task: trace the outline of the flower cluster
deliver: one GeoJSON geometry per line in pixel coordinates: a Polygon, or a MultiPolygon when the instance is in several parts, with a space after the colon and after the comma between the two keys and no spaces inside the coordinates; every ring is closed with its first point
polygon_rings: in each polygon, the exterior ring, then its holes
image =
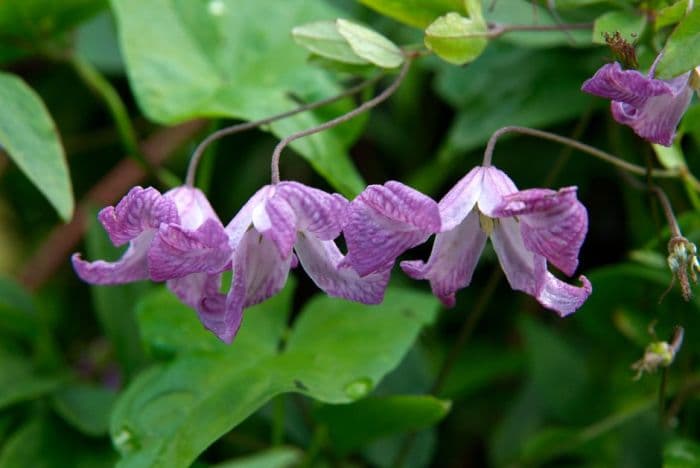
{"type": "Polygon", "coordinates": [[[393,265],[400,254],[437,234],[429,261],[402,261],[401,268],[412,278],[429,280],[434,293],[447,306],[454,306],[456,291],[468,285],[486,238],[490,237],[511,287],[534,296],[543,306],[564,316],[577,310],[591,293],[591,284],[581,275],[581,288],[560,281],[547,270],[547,261],[569,276],[577,269],[579,251],[587,230],[587,214],[573,187],[558,190],[536,189],[519,191],[505,173],[491,166],[473,168],[439,203],[411,188],[396,181],[370,186],[352,202],[337,194],[331,194],[294,182],[285,181],[259,189],[226,227],[222,224],[202,192],[186,185],[162,194],[152,188],[135,187],[115,206],[102,209],[98,216],[115,246],[129,244],[121,259],[112,263],[99,260],[89,263],[75,253],[72,260],[75,270],[82,279],[93,284],[116,284],[142,280],[164,281],[182,302],[194,308],[203,324],[225,342],[232,342],[241,324],[244,309],[275,295],[283,286],[290,270],[300,264],[318,287],[330,295],[367,304],[381,303],[393,265]],[[224,271],[233,270],[233,279],[227,294],[219,292],[224,271]],[[334,240],[344,233],[349,252],[343,256],[334,240]]]}

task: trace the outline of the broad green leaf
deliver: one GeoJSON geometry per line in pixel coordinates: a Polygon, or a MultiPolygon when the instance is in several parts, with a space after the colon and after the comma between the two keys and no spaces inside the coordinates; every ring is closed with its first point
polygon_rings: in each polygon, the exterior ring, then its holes
{"type": "MultiPolygon", "coordinates": [[[[143,282],[129,284],[105,286],[95,285],[91,286],[93,301],[97,317],[104,332],[114,347],[118,359],[127,377],[132,375],[144,364],[145,360],[141,346],[135,319],[135,309],[137,301],[150,289],[150,284],[143,282]]],[[[91,218],[88,232],[86,237],[87,259],[117,259],[120,255],[120,249],[115,248],[94,214],[91,218]]]]}
{"type": "Polygon", "coordinates": [[[358,0],[363,4],[383,14],[402,22],[422,29],[426,27],[438,17],[443,15],[451,11],[465,12],[463,8],[463,0],[358,0]]]}
{"type": "MultiPolygon", "coordinates": [[[[305,51],[295,44],[289,32],[297,25],[338,16],[338,12],[324,2],[260,0],[219,0],[216,8],[209,8],[210,2],[113,0],[112,4],[131,85],[141,108],[150,119],[161,123],[172,124],[199,117],[224,117],[251,120],[263,118],[298,107],[293,95],[309,103],[338,93],[341,89],[324,70],[308,66],[305,51]],[[153,27],[153,18],[158,20],[158,27],[153,27]]],[[[294,141],[292,145],[331,185],[347,196],[354,196],[362,190],[364,183],[349,158],[341,127],[294,141]]],[[[281,137],[320,124],[319,112],[308,112],[273,123],[269,127],[274,134],[281,137]]]]}
{"type": "MultiPolygon", "coordinates": [[[[12,36],[29,40],[46,39],[67,30],[92,16],[107,6],[107,0],[23,0],[19,1],[0,1],[0,29],[5,37],[12,36]]],[[[28,46],[34,46],[30,42],[28,46]]]]}
{"type": "Polygon", "coordinates": [[[692,69],[700,64],[700,8],[694,8],[679,24],[667,41],[664,51],[664,55],[657,65],[656,72],[659,78],[666,79],[680,75],[692,69]]]}
{"type": "Polygon", "coordinates": [[[431,396],[417,395],[406,396],[400,395],[383,397],[369,397],[347,405],[326,405],[319,408],[316,413],[317,419],[329,427],[330,436],[334,446],[339,450],[346,453],[361,447],[374,440],[397,433],[415,431],[429,427],[440,421],[449,411],[451,403],[431,396]]]}
{"type": "Polygon", "coordinates": [[[75,47],[77,55],[84,58],[88,63],[92,64],[98,69],[106,73],[124,75],[124,63],[120,51],[114,23],[114,19],[110,12],[106,11],[98,15],[94,18],[82,25],[76,32],[76,38],[75,47]]]}
{"type": "Polygon", "coordinates": [[[663,455],[663,464],[664,468],[685,468],[689,467],[700,466],[700,444],[696,441],[688,439],[674,438],[668,442],[664,448],[663,455]]]}
{"type": "Polygon", "coordinates": [[[93,436],[99,436],[107,434],[109,427],[109,416],[116,397],[116,392],[102,387],[84,384],[71,384],[57,391],[52,398],[53,406],[57,413],[67,422],[85,434],[93,436]]]}
{"type": "Polygon", "coordinates": [[[335,21],[319,21],[295,27],[292,30],[292,35],[297,43],[319,56],[349,64],[360,65],[365,65],[370,62],[356,54],[346,39],[339,32],[335,21]]]}
{"type": "Polygon", "coordinates": [[[605,35],[619,32],[622,37],[630,43],[634,43],[639,39],[646,23],[644,16],[635,12],[617,10],[606,13],[595,20],[592,38],[593,43],[602,44],[606,44],[605,35]]]}
{"type": "MultiPolygon", "coordinates": [[[[179,304],[171,292],[162,288],[158,293],[151,294],[139,303],[137,315],[141,335],[148,348],[156,355],[169,357],[194,351],[204,351],[227,352],[229,347],[204,328],[194,311],[179,304]]],[[[246,347],[255,348],[262,355],[270,355],[276,352],[285,329],[287,318],[290,312],[295,285],[293,278],[289,278],[285,288],[272,298],[260,305],[246,309],[244,320],[242,327],[246,331],[235,338],[237,342],[243,341],[246,347]]]]}
{"type": "Polygon", "coordinates": [[[0,452],[0,468],[30,467],[35,468],[64,468],[68,467],[91,468],[109,468],[114,466],[115,460],[115,454],[108,444],[81,436],[53,418],[35,418],[30,420],[16,431],[2,448],[0,452]]]}
{"type": "Polygon", "coordinates": [[[60,376],[48,376],[42,375],[35,371],[30,361],[23,357],[0,348],[0,383],[0,409],[7,407],[11,405],[36,398],[46,394],[54,390],[64,382],[65,378],[60,376]]]}
{"type": "Polygon", "coordinates": [[[72,217],[74,206],[73,194],[64,152],[57,133],[54,123],[40,97],[18,77],[5,73],[0,73],[0,100],[4,109],[0,113],[0,145],[36,187],[42,192],[57,211],[61,218],[67,221],[72,217]]]}
{"type": "MultiPolygon", "coordinates": [[[[326,297],[314,299],[306,306],[291,331],[286,349],[279,354],[277,347],[281,337],[284,312],[270,307],[269,301],[247,311],[242,328],[232,346],[214,350],[193,349],[178,355],[167,365],[153,368],[139,376],[119,398],[111,420],[111,433],[115,445],[124,457],[121,466],[129,467],[146,466],[186,467],[209,445],[280,392],[300,392],[325,402],[347,403],[367,395],[387,372],[395,368],[411,346],[421,328],[435,316],[436,301],[429,295],[390,288],[382,305],[370,307],[326,297]]],[[[162,302],[158,309],[153,303],[153,313],[170,314],[178,308],[185,309],[174,297],[158,292],[162,302]]],[[[187,338],[173,338],[173,343],[182,343],[187,338]]]]}
{"type": "Polygon", "coordinates": [[[211,468],[291,468],[299,466],[303,458],[303,452],[296,448],[290,447],[276,447],[248,456],[215,465],[211,468]]]}
{"type": "Polygon", "coordinates": [[[339,18],[336,22],[337,29],[339,33],[348,43],[354,52],[360,57],[382,68],[395,68],[399,66],[403,63],[404,59],[403,53],[395,44],[385,37],[373,30],[355,23],[339,18]]]}
{"type": "Polygon", "coordinates": [[[488,40],[483,35],[486,31],[486,26],[483,22],[478,22],[455,13],[450,13],[439,18],[425,30],[425,45],[440,57],[449,62],[458,65],[462,65],[473,61],[481,54],[488,44],[488,40]]]}

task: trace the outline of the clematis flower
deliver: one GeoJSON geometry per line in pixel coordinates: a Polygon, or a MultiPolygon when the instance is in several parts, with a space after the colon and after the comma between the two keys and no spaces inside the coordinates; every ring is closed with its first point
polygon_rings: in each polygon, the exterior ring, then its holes
{"type": "Polygon", "coordinates": [[[632,128],[637,135],[651,142],[667,146],[672,145],[676,129],[692,98],[692,90],[689,84],[690,72],[669,80],[655,79],[653,66],[647,76],[635,70],[623,70],[618,62],[603,65],[595,74],[582,85],[582,90],[593,95],[611,99],[611,112],[616,121],[632,128]]]}
{"type": "Polygon", "coordinates": [[[200,287],[207,290],[200,302],[198,309],[203,323],[223,341],[231,342],[241,324],[243,309],[263,301],[275,294],[284,286],[290,269],[296,265],[297,259],[318,287],[330,295],[368,304],[380,303],[389,280],[389,267],[362,278],[354,270],[339,267],[344,258],[333,240],[339,236],[348,201],[338,194],[333,195],[295,182],[282,182],[261,188],[244,206],[226,228],[233,254],[231,259],[234,275],[228,294],[219,293],[217,288],[203,280],[200,287]]]}
{"type": "Polygon", "coordinates": [[[106,207],[99,212],[98,218],[108,233],[113,244],[118,247],[128,242],[129,246],[118,262],[97,261],[88,263],[76,253],[71,259],[79,277],[85,281],[94,284],[119,284],[148,279],[159,281],[169,280],[168,285],[182,301],[191,306],[198,304],[200,298],[199,285],[206,273],[219,273],[225,268],[231,253],[226,232],[205,196],[199,189],[183,186],[171,190],[162,195],[154,188],[135,187],[114,207],[106,207]]]}
{"type": "MultiPolygon", "coordinates": [[[[544,189],[518,190],[508,176],[496,167],[475,167],[437,204],[440,221],[431,255],[427,263],[420,261],[401,261],[401,268],[412,278],[429,280],[434,294],[448,307],[454,306],[456,291],[469,285],[479,257],[485,245],[486,239],[490,237],[504,272],[512,288],[532,295],[544,306],[564,316],[576,311],[592,292],[591,284],[584,276],[580,277],[583,287],[572,286],[558,279],[547,270],[547,260],[568,275],[572,275],[578,264],[578,254],[587,230],[587,213],[582,204],[577,201],[575,188],[571,187],[556,191],[544,189]]],[[[366,238],[365,233],[349,223],[344,232],[349,248],[348,259],[362,259],[357,263],[362,273],[371,269],[363,260],[375,255],[381,259],[383,247],[366,238]],[[359,247],[371,250],[357,253],[353,249],[359,247]]],[[[433,205],[427,203],[407,215],[408,219],[398,223],[388,219],[381,219],[377,213],[372,214],[383,233],[378,238],[396,239],[411,231],[407,226],[415,226],[432,217],[433,205]]],[[[395,193],[413,191],[397,182],[392,182],[390,187],[375,187],[374,190],[395,193]]],[[[353,202],[349,210],[367,210],[368,204],[353,202]]]]}

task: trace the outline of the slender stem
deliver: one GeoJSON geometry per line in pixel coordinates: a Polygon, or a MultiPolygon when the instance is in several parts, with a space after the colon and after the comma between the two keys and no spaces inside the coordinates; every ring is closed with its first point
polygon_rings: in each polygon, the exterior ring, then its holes
{"type": "Polygon", "coordinates": [[[563,24],[545,25],[511,25],[489,24],[489,28],[486,32],[480,33],[473,33],[455,36],[459,38],[478,37],[485,37],[490,39],[497,38],[509,32],[517,32],[530,31],[535,32],[556,31],[583,30],[590,29],[593,27],[593,23],[561,23],[563,24]]]}
{"type": "Polygon", "coordinates": [[[484,154],[483,165],[487,166],[491,165],[492,157],[495,145],[499,137],[508,133],[517,133],[537,137],[556,142],[566,145],[600,159],[629,172],[637,175],[644,176],[650,173],[651,177],[662,178],[674,178],[680,176],[680,171],[676,170],[655,169],[649,170],[641,166],[625,161],[611,154],[573,139],[540,130],[525,127],[515,126],[508,126],[500,129],[493,133],[489,140],[484,154]]]}
{"type": "Polygon", "coordinates": [[[364,112],[378,105],[390,97],[400,85],[405,77],[411,65],[413,59],[413,55],[406,55],[404,63],[399,73],[392,83],[381,93],[349,112],[317,126],[290,135],[281,140],[275,148],[272,157],[271,162],[272,184],[280,182],[279,162],[281,154],[284,148],[297,139],[317,133],[336,126],[347,121],[364,112]]]}
{"type": "Polygon", "coordinates": [[[356,94],[379,81],[383,76],[383,74],[379,74],[371,78],[336,95],[324,99],[300,106],[292,110],[254,121],[246,122],[237,124],[223,128],[211,134],[200,143],[195,150],[190,160],[185,181],[187,185],[193,186],[197,168],[206,149],[214,142],[226,136],[262,126],[297,114],[305,111],[312,110],[337,101],[349,96],[356,94]]]}
{"type": "Polygon", "coordinates": [[[678,238],[682,237],[681,231],[673,211],[672,206],[665,192],[659,187],[655,185],[651,185],[649,188],[657,197],[662,207],[663,212],[667,220],[672,238],[678,238]]]}
{"type": "Polygon", "coordinates": [[[143,168],[152,173],[156,172],[146,159],[139,149],[135,130],[132,125],[125,105],[117,92],[111,84],[94,66],[77,54],[70,54],[69,63],[84,82],[100,97],[107,107],[114,121],[121,140],[127,154],[132,158],[143,168]]]}

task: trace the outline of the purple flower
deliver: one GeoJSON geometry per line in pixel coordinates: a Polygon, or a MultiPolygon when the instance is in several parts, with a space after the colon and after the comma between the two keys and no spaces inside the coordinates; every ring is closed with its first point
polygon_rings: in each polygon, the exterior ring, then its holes
{"type": "Polygon", "coordinates": [[[188,305],[195,306],[201,298],[192,292],[194,288],[186,286],[201,283],[201,272],[220,273],[226,266],[231,253],[226,232],[203,193],[197,189],[184,186],[169,191],[162,195],[154,188],[135,187],[114,207],[107,207],[101,210],[98,216],[114,245],[118,246],[129,243],[129,247],[118,262],[101,261],[85,262],[77,253],[73,255],[72,260],[76,272],[84,281],[94,284],[118,284],[147,279],[158,281],[170,280],[167,285],[188,305]]]}
{"type": "Polygon", "coordinates": [[[611,112],[616,121],[632,128],[637,135],[651,142],[667,146],[672,145],[676,129],[692,98],[692,90],[688,85],[690,72],[669,80],[653,79],[653,66],[648,77],[635,70],[623,70],[618,62],[603,65],[595,74],[582,85],[582,90],[591,94],[611,99],[611,112]]]}
{"type": "Polygon", "coordinates": [[[284,285],[290,269],[299,261],[317,286],[331,296],[372,304],[381,302],[389,279],[390,269],[386,268],[362,279],[353,269],[339,267],[344,258],[333,240],[340,234],[348,203],[341,195],[328,193],[294,182],[283,182],[263,187],[246,204],[226,228],[233,254],[231,260],[234,272],[232,284],[227,296],[218,292],[218,285],[211,285],[204,281],[199,285],[200,289],[207,289],[198,308],[203,323],[223,341],[231,342],[241,324],[243,309],[258,303],[277,293],[284,285]]]}
{"type": "MultiPolygon", "coordinates": [[[[448,307],[454,306],[456,291],[469,285],[478,260],[487,238],[491,238],[502,267],[512,288],[532,295],[544,306],[564,316],[576,311],[592,292],[590,282],[582,275],[583,287],[575,287],[561,281],[547,271],[547,260],[568,275],[572,275],[578,264],[578,254],[587,230],[587,212],[576,196],[576,189],[571,187],[556,191],[544,189],[518,190],[508,176],[494,167],[475,167],[437,204],[439,219],[437,234],[428,263],[420,261],[403,261],[401,268],[414,279],[428,279],[435,295],[448,307]]],[[[426,219],[433,219],[434,206],[428,202],[418,205],[401,220],[391,219],[364,203],[361,195],[359,204],[351,204],[350,210],[370,210],[369,219],[374,219],[376,228],[369,231],[372,236],[381,230],[375,239],[403,239],[410,233],[425,234],[426,219]]],[[[349,247],[348,260],[359,259],[358,265],[363,273],[371,269],[366,259],[377,257],[376,265],[381,265],[386,255],[382,245],[373,243],[372,239],[364,239],[366,231],[358,230],[356,225],[349,223],[344,232],[349,247]],[[356,253],[355,248],[365,249],[356,253]]],[[[390,182],[383,188],[386,193],[416,194],[413,190],[397,182],[390,182]]],[[[388,249],[395,256],[397,244],[409,245],[413,242],[390,242],[388,249]]]]}

